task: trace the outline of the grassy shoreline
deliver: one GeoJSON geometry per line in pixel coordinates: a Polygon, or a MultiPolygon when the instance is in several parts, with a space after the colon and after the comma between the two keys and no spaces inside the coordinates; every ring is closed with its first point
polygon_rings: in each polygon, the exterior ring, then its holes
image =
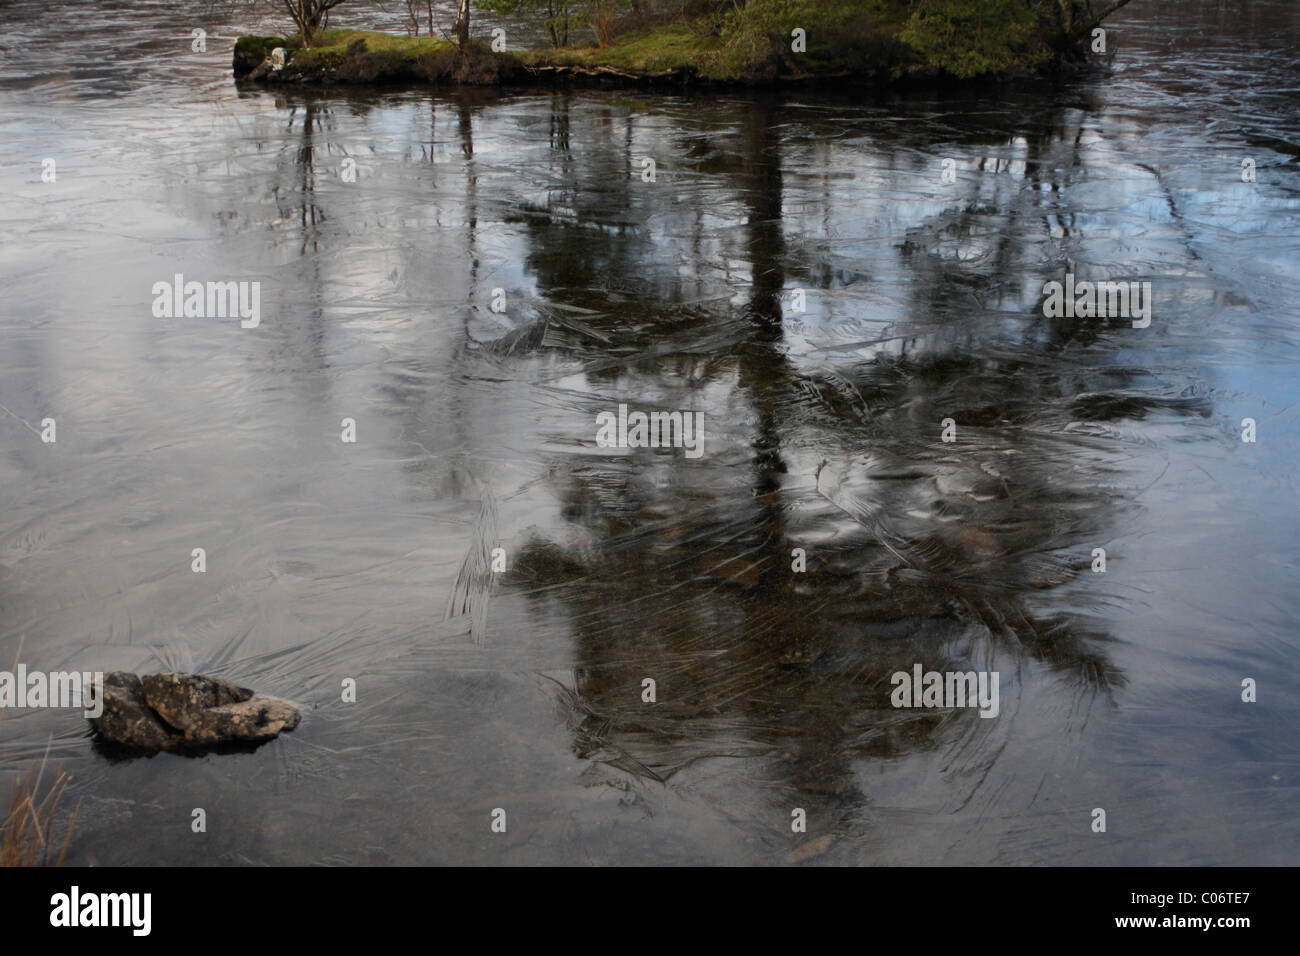
{"type": "MultiPolygon", "coordinates": [[[[609,85],[752,86],[856,79],[884,85],[906,79],[1002,79],[1042,74],[1085,59],[1090,24],[1082,21],[1067,31],[1049,17],[1056,0],[990,0],[1001,9],[1000,19],[979,6],[970,14],[961,6],[974,0],[927,0],[938,6],[924,16],[895,0],[819,0],[817,8],[800,9],[806,0],[789,0],[776,14],[709,23],[677,19],[630,29],[605,46],[590,42],[543,50],[493,51],[487,42],[474,40],[463,52],[450,40],[354,30],[322,32],[308,48],[296,37],[239,37],[232,66],[237,79],[254,82],[317,85],[356,84],[373,85],[412,84],[491,85],[568,82],[609,85]],[[285,48],[284,66],[273,65],[268,58],[275,47],[285,48]]],[[[762,11],[761,0],[752,0],[746,10],[762,11]]]]}

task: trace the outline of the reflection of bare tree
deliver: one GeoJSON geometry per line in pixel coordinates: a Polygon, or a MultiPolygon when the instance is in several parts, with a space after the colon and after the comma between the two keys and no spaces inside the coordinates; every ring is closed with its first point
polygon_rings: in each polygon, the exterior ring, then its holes
{"type": "MultiPolygon", "coordinates": [[[[630,397],[647,384],[674,393],[727,379],[751,411],[747,480],[722,463],[690,469],[662,456],[557,462],[551,470],[569,519],[589,529],[597,551],[579,554],[538,538],[519,559],[519,569],[549,601],[558,594],[570,609],[578,644],[577,684],[564,692],[579,752],[639,775],[664,779],[703,757],[761,758],[761,773],[811,811],[838,815],[863,801],[853,774],[853,759],[902,753],[943,740],[957,747],[976,784],[1000,750],[993,724],[973,716],[892,709],[889,676],[918,662],[939,670],[995,669],[1030,654],[1091,695],[1120,681],[1095,635],[1063,614],[1036,611],[1034,595],[1070,579],[1107,513],[1100,489],[1062,478],[1063,464],[1087,442],[1037,434],[1031,426],[1059,407],[1061,367],[987,349],[974,330],[966,343],[981,359],[954,357],[940,333],[965,321],[953,304],[991,291],[987,270],[1015,270],[1016,233],[1035,210],[1008,207],[990,255],[974,266],[923,251],[951,226],[942,218],[913,232],[897,256],[914,275],[914,356],[819,371],[800,371],[784,354],[783,294],[792,271],[796,282],[835,282],[835,273],[805,262],[786,242],[781,137],[772,106],[747,108],[729,154],[682,133],[682,153],[729,180],[745,218],[738,240],[750,272],[743,311],[675,307],[671,288],[650,299],[643,284],[615,317],[589,320],[583,335],[552,327],[545,341],[582,362],[590,383],[630,397]],[[784,449],[815,448],[822,464],[792,476],[784,449]],[[938,422],[951,414],[964,427],[963,443],[955,448],[938,442],[938,422]],[[646,676],[658,681],[659,702],[642,704],[638,693],[646,676]],[[807,576],[789,570],[795,546],[812,556],[807,576]]],[[[569,304],[597,307],[612,281],[638,282],[638,259],[648,250],[638,229],[592,228],[592,224],[649,216],[625,174],[611,182],[600,178],[615,165],[612,142],[580,163],[552,136],[569,188],[561,202],[523,217],[533,246],[527,261],[545,293],[569,304]]]]}
{"type": "MultiPolygon", "coordinates": [[[[970,176],[957,185],[941,212],[907,223],[881,257],[861,265],[834,232],[830,210],[805,212],[811,180],[825,204],[836,202],[843,148],[796,149],[778,106],[758,102],[699,122],[728,134],[708,137],[603,115],[600,106],[571,117],[568,97],[557,93],[550,107],[549,166],[536,166],[540,186],[512,205],[529,246],[524,262],[542,294],[535,323],[488,352],[507,367],[543,351],[602,401],[704,410],[721,431],[702,462],[650,450],[610,458],[548,451],[547,480],[580,538],[537,534],[512,565],[544,615],[562,607],[575,635],[575,681],[560,692],[579,753],[642,777],[665,780],[701,760],[742,761],[735,772],[766,782],[766,820],[797,804],[833,823],[870,802],[859,777],[861,761],[939,747],[974,793],[1005,743],[1005,722],[980,720],[972,711],[897,710],[889,703],[890,675],[918,663],[935,670],[1001,670],[1004,714],[1014,714],[1019,681],[1041,662],[1079,697],[1096,697],[1121,680],[1088,620],[1042,599],[1069,584],[1118,513],[1107,483],[1110,450],[1095,431],[1066,428],[1081,417],[1142,413],[1144,405],[1127,392],[1140,371],[1099,362],[1083,369],[1072,356],[1107,330],[1024,320],[1016,277],[1036,274],[1035,228],[1060,237],[1058,192],[1075,172],[1078,136],[1059,121],[1004,120],[891,134],[878,153],[901,166],[954,141],[995,170],[1008,154],[1022,164],[1027,185],[990,198],[970,176]],[[880,318],[866,307],[843,323],[877,338],[840,336],[841,351],[870,357],[811,362],[789,356],[791,320],[782,310],[791,286],[821,291],[834,308],[852,308],[865,285],[887,297],[893,280],[904,318],[880,318]],[[653,236],[657,227],[700,255],[669,271],[653,236]],[[679,203],[682,170],[707,181],[709,202],[679,203]],[[661,161],[659,186],[640,181],[638,159],[652,148],[661,161]],[[812,249],[797,228],[800,216],[820,224],[822,248],[812,249]],[[730,262],[724,287],[700,262],[730,262]],[[959,424],[955,445],[938,440],[945,417],[959,424]],[[807,574],[790,570],[795,547],[807,551],[807,574]],[[643,679],[657,681],[658,702],[641,701],[643,679]],[[728,231],[704,225],[706,214],[738,223],[728,231]]],[[[476,222],[477,180],[470,171],[466,221],[476,222]]],[[[471,131],[462,119],[462,148],[472,158],[471,131]]],[[[813,124],[808,141],[834,142],[813,124]]]]}
{"type": "Polygon", "coordinates": [[[273,189],[282,220],[295,216],[301,225],[302,241],[300,251],[303,255],[319,253],[320,247],[319,228],[327,219],[316,202],[316,133],[329,117],[329,111],[310,98],[300,103],[295,103],[288,111],[288,127],[291,131],[296,123],[300,123],[301,139],[295,153],[293,165],[298,173],[296,196],[286,196],[278,184],[273,189]]]}
{"type": "MultiPolygon", "coordinates": [[[[300,259],[293,289],[285,298],[294,304],[294,313],[306,316],[303,321],[276,322],[277,327],[292,340],[285,342],[293,362],[304,358],[314,370],[325,366],[325,311],[327,300],[326,277],[323,273],[322,246],[329,248],[322,231],[329,220],[318,199],[318,176],[322,160],[316,138],[331,127],[331,112],[312,95],[292,101],[287,114],[288,134],[298,129],[297,143],[286,135],[286,146],[276,172],[272,192],[280,222],[297,226],[300,259]]],[[[319,389],[326,378],[312,377],[303,380],[304,387],[319,389]]]]}
{"type": "MultiPolygon", "coordinates": [[[[605,346],[588,337],[551,338],[584,360],[592,382],[634,393],[637,381],[725,376],[727,365],[751,410],[750,479],[679,469],[662,458],[561,463],[552,469],[569,518],[591,530],[598,552],[578,555],[538,539],[518,561],[523,574],[570,606],[578,640],[577,684],[567,692],[578,751],[634,773],[664,779],[704,756],[763,757],[761,772],[811,811],[838,813],[863,800],[853,777],[852,759],[901,753],[940,739],[959,745],[976,783],[997,755],[994,727],[966,712],[956,715],[891,708],[889,675],[919,662],[938,670],[995,669],[1028,653],[1092,694],[1120,681],[1093,634],[1062,614],[1037,611],[1032,596],[1073,576],[1084,541],[1095,540],[1107,510],[1099,489],[1062,479],[1063,463],[1087,442],[1036,434],[1033,424],[1060,407],[1060,371],[1023,358],[961,359],[933,346],[910,359],[881,361],[820,373],[799,371],[783,356],[782,296],[794,256],[783,238],[782,143],[770,107],[746,110],[734,159],[686,145],[729,176],[746,212],[743,243],[751,278],[745,313],[676,310],[661,303],[632,303],[618,319],[597,326],[605,346]],[[791,481],[783,448],[816,448],[822,466],[791,481]],[[938,442],[938,422],[951,415],[964,427],[964,441],[955,448],[938,442]],[[791,549],[802,546],[813,556],[808,576],[790,572],[791,549]],[[660,702],[644,705],[638,695],[644,677],[658,681],[660,702]]],[[[536,215],[527,220],[536,251],[528,259],[544,290],[578,303],[600,274],[634,276],[639,240],[619,231],[582,229],[584,197],[597,221],[614,207],[601,189],[589,189],[579,168],[570,199],[580,223],[536,215]]],[[[976,267],[918,251],[930,236],[923,227],[898,252],[903,266],[913,270],[919,330],[960,326],[952,306],[989,278],[979,269],[1014,270],[1015,233],[1034,210],[1008,208],[991,256],[976,267]]]]}

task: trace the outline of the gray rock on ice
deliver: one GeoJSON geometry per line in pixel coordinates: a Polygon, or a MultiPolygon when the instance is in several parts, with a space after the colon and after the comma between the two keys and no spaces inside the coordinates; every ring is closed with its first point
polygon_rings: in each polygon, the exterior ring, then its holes
{"type": "Polygon", "coordinates": [[[177,673],[160,673],[140,677],[132,673],[116,672],[103,676],[103,712],[89,721],[101,741],[144,753],[202,749],[228,744],[255,744],[269,740],[299,725],[301,716],[297,705],[279,698],[260,696],[221,678],[177,673]]]}

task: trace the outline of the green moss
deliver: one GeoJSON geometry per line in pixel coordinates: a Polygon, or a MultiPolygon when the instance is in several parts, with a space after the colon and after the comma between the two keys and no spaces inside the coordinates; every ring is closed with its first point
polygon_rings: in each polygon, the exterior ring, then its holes
{"type": "Polygon", "coordinates": [[[394,53],[405,58],[413,59],[423,54],[454,47],[453,42],[431,37],[412,37],[372,31],[344,30],[331,30],[319,35],[310,49],[301,52],[327,56],[346,53],[347,49],[359,39],[364,41],[366,50],[371,53],[394,53]]]}
{"type": "Polygon", "coordinates": [[[1040,0],[918,0],[899,38],[918,52],[928,64],[960,78],[1033,69],[1050,59],[1054,53],[1049,41],[1052,33],[1040,0]]]}
{"type": "Polygon", "coordinates": [[[242,36],[237,39],[235,46],[235,52],[265,58],[274,48],[285,45],[287,41],[284,37],[268,36],[242,36]]]}
{"type": "Polygon", "coordinates": [[[720,38],[695,33],[685,24],[673,23],[642,30],[620,37],[609,47],[575,46],[524,54],[521,58],[526,65],[561,65],[591,67],[608,67],[629,72],[648,73],[697,68],[708,55],[720,47],[720,38]]]}

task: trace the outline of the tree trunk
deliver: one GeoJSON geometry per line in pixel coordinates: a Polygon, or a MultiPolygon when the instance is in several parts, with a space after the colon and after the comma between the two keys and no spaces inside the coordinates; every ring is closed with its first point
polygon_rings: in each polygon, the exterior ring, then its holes
{"type": "Polygon", "coordinates": [[[284,3],[303,39],[304,46],[310,47],[316,35],[327,26],[329,10],[345,0],[284,0],[284,3]]]}
{"type": "Polygon", "coordinates": [[[1062,28],[1062,32],[1068,36],[1073,32],[1073,0],[1057,0],[1059,11],[1059,21],[1062,28]]]}
{"type": "Polygon", "coordinates": [[[470,0],[458,0],[457,13],[454,32],[458,46],[463,50],[468,50],[470,23],[470,0]]]}

